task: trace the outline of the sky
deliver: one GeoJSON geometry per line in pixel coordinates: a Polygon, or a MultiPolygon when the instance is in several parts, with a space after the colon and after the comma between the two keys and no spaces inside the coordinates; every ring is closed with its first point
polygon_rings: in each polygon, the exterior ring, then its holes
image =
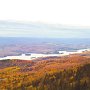
{"type": "Polygon", "coordinates": [[[77,25],[81,25],[90,26],[90,0],[0,0],[0,20],[9,20],[24,21],[41,22],[47,23],[62,24],[77,25]]]}
{"type": "Polygon", "coordinates": [[[51,24],[35,23],[24,23],[18,22],[20,23],[14,22],[7,21],[9,22],[4,21],[0,21],[0,36],[3,37],[31,37],[46,38],[90,38],[90,28],[86,27],[72,26],[59,25],[55,24],[51,24]]]}
{"type": "MultiPolygon", "coordinates": [[[[9,24],[8,28],[4,28],[8,26],[6,25],[5,27],[4,25],[0,27],[0,36],[30,36],[35,37],[33,36],[42,37],[46,37],[44,36],[51,37],[66,37],[70,38],[75,37],[82,37],[89,38],[90,36],[90,11],[89,13],[90,5],[90,0],[0,0],[0,21],[20,22],[28,23],[32,22],[33,23],[40,23],[41,26],[40,27],[39,29],[34,28],[32,29],[31,30],[30,25],[28,29],[26,28],[28,27],[24,27],[24,29],[17,29],[12,25],[9,24]],[[66,28],[68,26],[76,26],[80,26],[84,28],[83,31],[81,28],[77,29],[75,29],[75,27],[71,30],[70,28],[64,29],[66,30],[62,29],[61,30],[61,26],[58,25],[65,25],[66,26],[62,28],[66,28]],[[42,23],[47,24],[57,25],[59,26],[56,26],[51,29],[51,25],[49,28],[46,24],[46,26],[41,25],[41,24],[42,23]],[[13,29],[9,28],[12,27],[13,29]],[[42,28],[41,28],[42,26],[44,27],[42,28]],[[58,27],[59,29],[56,28],[58,27]],[[3,30],[2,28],[3,26],[3,30]]],[[[38,25],[33,25],[36,27],[38,25]]],[[[20,26],[18,27],[20,28],[20,26]]]]}

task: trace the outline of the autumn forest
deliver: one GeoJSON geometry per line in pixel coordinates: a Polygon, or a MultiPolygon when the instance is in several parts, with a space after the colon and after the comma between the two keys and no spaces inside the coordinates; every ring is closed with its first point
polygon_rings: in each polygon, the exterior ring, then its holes
{"type": "Polygon", "coordinates": [[[90,57],[87,56],[90,54],[88,51],[88,53],[81,55],[73,55],[61,57],[47,58],[40,58],[40,60],[26,61],[28,60],[4,60],[0,61],[0,90],[90,90],[90,57]]]}

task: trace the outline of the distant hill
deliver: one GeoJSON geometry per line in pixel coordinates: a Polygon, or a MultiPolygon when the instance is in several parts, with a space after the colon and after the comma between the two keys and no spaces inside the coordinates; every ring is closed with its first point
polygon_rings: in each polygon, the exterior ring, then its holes
{"type": "Polygon", "coordinates": [[[17,37],[11,37],[13,38],[9,37],[1,37],[0,40],[0,57],[7,56],[11,56],[20,55],[24,53],[45,53],[43,54],[48,53],[56,53],[61,50],[66,50],[64,51],[70,50],[74,50],[81,49],[90,48],[90,39],[80,39],[64,38],[33,38],[17,37]]]}

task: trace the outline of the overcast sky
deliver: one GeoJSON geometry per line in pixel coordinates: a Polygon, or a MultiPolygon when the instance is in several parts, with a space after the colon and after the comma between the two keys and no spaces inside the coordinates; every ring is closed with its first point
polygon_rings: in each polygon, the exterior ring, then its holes
{"type": "Polygon", "coordinates": [[[39,37],[43,38],[41,37],[48,38],[90,38],[90,28],[86,27],[85,27],[80,26],[82,27],[71,26],[73,27],[69,26],[61,25],[52,24],[54,25],[50,24],[36,23],[21,23],[13,22],[7,21],[9,22],[5,21],[0,21],[0,36],[7,37],[37,37],[41,38],[39,37]]]}
{"type": "Polygon", "coordinates": [[[78,25],[83,25],[90,26],[90,0],[0,0],[0,20],[9,20],[26,21],[40,22],[51,23],[57,23],[61,24],[78,25]]]}
{"type": "Polygon", "coordinates": [[[90,0],[0,0],[0,21],[9,21],[26,22],[44,23],[47,24],[58,24],[68,26],[84,26],[89,29],[78,30],[80,29],[74,29],[70,30],[68,29],[64,31],[65,30],[60,29],[56,30],[54,27],[53,32],[49,27],[47,30],[47,26],[44,30],[38,29],[39,32],[35,31],[37,29],[34,29],[34,32],[32,29],[29,28],[28,31],[25,27],[24,31],[22,28],[22,32],[20,31],[16,31],[20,29],[12,29],[11,31],[10,27],[2,29],[2,27],[1,25],[0,32],[0,36],[9,36],[7,35],[16,36],[41,36],[39,35],[43,36],[52,37],[90,37],[90,29],[89,31],[90,25],[90,0]],[[44,35],[43,33],[44,31],[44,35]],[[50,34],[51,33],[53,34],[50,34]]]}

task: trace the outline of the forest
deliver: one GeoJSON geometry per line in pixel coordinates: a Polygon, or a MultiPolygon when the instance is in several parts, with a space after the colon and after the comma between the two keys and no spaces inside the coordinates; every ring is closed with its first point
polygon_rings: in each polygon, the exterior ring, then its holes
{"type": "Polygon", "coordinates": [[[90,58],[83,55],[84,56],[76,55],[72,55],[70,56],[61,57],[49,58],[43,58],[39,60],[32,61],[24,60],[4,60],[0,61],[0,90],[90,90],[90,58]]]}

